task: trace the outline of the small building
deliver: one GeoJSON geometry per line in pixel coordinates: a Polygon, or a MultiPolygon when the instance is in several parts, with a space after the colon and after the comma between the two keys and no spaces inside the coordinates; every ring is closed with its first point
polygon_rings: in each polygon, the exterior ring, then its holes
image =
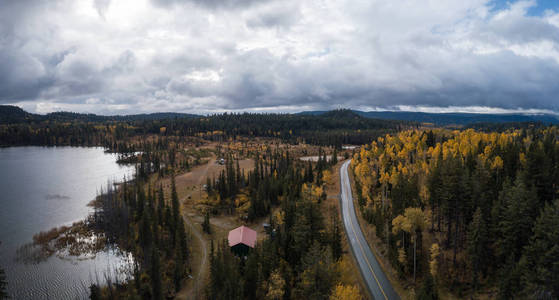
{"type": "Polygon", "coordinates": [[[243,256],[247,255],[249,251],[255,247],[257,239],[257,232],[245,226],[241,226],[237,228],[230,231],[228,237],[228,242],[229,246],[234,253],[239,256],[243,256]]]}

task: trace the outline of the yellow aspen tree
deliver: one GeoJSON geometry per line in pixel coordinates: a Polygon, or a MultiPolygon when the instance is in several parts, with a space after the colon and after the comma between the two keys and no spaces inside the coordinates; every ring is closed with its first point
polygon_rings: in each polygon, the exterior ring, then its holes
{"type": "Polygon", "coordinates": [[[363,299],[361,295],[360,294],[359,289],[354,285],[348,285],[338,284],[335,288],[331,296],[330,295],[330,300],[359,300],[363,299]]]}
{"type": "Polygon", "coordinates": [[[283,298],[285,289],[285,281],[282,277],[280,273],[277,270],[273,272],[270,276],[268,288],[266,295],[266,299],[271,299],[278,300],[283,298]]]}
{"type": "Polygon", "coordinates": [[[433,243],[430,248],[430,260],[429,262],[430,272],[434,279],[436,277],[438,269],[438,261],[440,253],[440,248],[438,244],[437,243],[433,243]]]}

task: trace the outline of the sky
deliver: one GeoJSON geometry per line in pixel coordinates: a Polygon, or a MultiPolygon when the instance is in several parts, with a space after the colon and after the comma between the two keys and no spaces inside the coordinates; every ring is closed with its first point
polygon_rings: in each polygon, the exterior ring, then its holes
{"type": "Polygon", "coordinates": [[[212,113],[225,111],[290,112],[344,108],[367,110],[395,110],[441,112],[453,111],[491,113],[515,112],[536,113],[559,113],[559,0],[270,0],[0,0],[0,104],[14,104],[36,114],[63,110],[111,115],[156,112],[212,113]]]}

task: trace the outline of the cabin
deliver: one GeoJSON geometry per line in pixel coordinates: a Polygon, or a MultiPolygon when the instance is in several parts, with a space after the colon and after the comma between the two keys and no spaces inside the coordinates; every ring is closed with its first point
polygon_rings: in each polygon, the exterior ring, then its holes
{"type": "Polygon", "coordinates": [[[255,247],[257,239],[257,232],[245,226],[241,226],[237,228],[230,231],[228,237],[228,243],[231,250],[236,255],[241,257],[247,255],[249,251],[255,247]]]}

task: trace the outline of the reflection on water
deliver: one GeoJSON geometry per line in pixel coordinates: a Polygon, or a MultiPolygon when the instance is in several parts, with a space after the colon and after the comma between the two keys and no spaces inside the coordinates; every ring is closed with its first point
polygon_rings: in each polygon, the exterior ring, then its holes
{"type": "Polygon", "coordinates": [[[130,166],[121,166],[116,163],[116,155],[104,153],[103,148],[50,147],[15,147],[0,149],[0,242],[0,266],[5,269],[8,280],[8,291],[13,299],[65,299],[86,298],[89,283],[104,282],[106,277],[125,279],[120,271],[130,265],[131,259],[128,255],[119,255],[118,250],[108,250],[98,253],[94,256],[78,257],[64,255],[53,256],[40,263],[25,263],[16,261],[16,252],[19,247],[32,241],[32,236],[39,232],[63,225],[69,225],[86,217],[91,210],[87,205],[106,184],[110,180],[121,181],[124,176],[131,177],[134,168],[130,166]]]}

